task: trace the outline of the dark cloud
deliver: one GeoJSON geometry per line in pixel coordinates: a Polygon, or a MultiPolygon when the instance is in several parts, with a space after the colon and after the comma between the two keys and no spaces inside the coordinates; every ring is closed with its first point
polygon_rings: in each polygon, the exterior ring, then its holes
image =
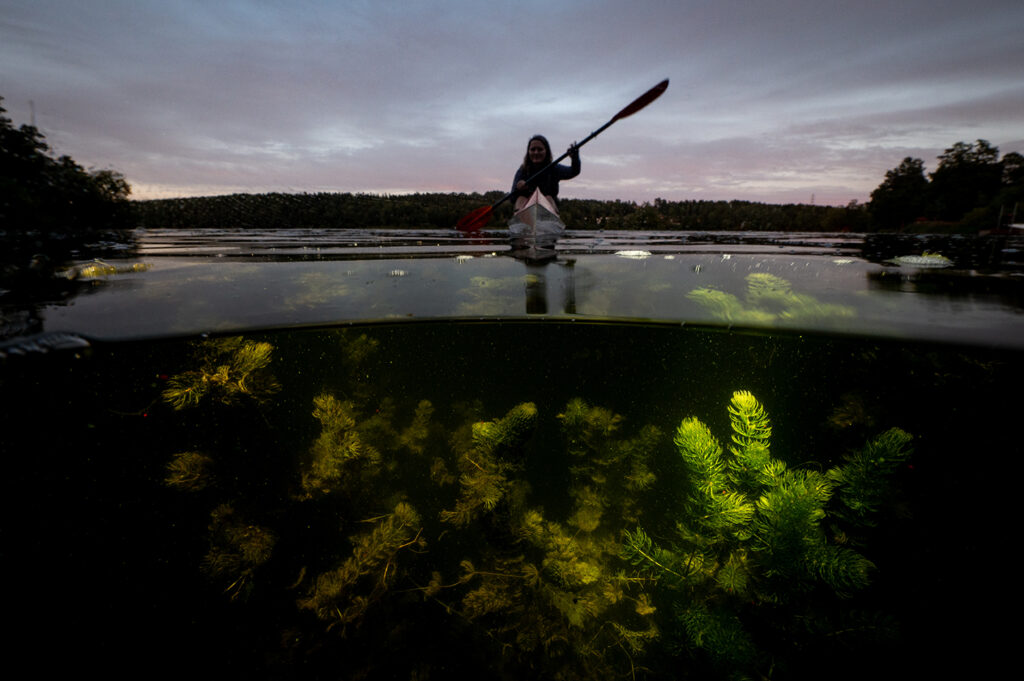
{"type": "Polygon", "coordinates": [[[683,2],[632,1],[500,2],[208,2],[0,0],[0,95],[14,120],[26,123],[32,114],[58,153],[69,153],[85,165],[118,168],[142,195],[239,191],[482,191],[506,188],[529,135],[544,131],[559,151],[600,125],[625,104],[665,76],[673,79],[666,96],[637,116],[620,122],[584,150],[585,174],[564,188],[566,195],[634,200],[704,198],[833,202],[862,200],[905,155],[931,160],[956,141],[985,138],[1005,152],[1023,151],[1024,89],[1019,83],[1024,5],[1016,1],[870,0],[842,7],[810,0],[683,2]]]}

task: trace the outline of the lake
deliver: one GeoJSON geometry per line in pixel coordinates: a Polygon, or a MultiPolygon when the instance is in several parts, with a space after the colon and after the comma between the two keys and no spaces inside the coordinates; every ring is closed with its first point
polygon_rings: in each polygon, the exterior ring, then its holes
{"type": "Polygon", "coordinates": [[[31,290],[10,290],[0,299],[8,337],[0,342],[5,474],[4,563],[13,597],[10,649],[60,673],[102,668],[105,677],[132,678],[155,669],[246,678],[479,679],[729,678],[828,679],[984,676],[1002,668],[1010,632],[1001,625],[1013,494],[1021,447],[1008,423],[1022,378],[1024,242],[1020,239],[848,234],[568,232],[552,258],[539,263],[512,257],[502,232],[149,230],[80,258],[31,290]]]}

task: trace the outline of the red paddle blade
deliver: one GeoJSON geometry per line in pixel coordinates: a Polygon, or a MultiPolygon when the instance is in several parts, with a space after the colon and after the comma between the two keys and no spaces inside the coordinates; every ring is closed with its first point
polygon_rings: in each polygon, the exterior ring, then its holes
{"type": "Polygon", "coordinates": [[[491,218],[493,211],[493,206],[484,206],[473,211],[462,217],[457,223],[456,228],[461,231],[476,231],[487,225],[491,218]]]}
{"type": "Polygon", "coordinates": [[[640,111],[663,94],[667,89],[670,81],[666,79],[661,82],[639,97],[630,104],[621,110],[611,121],[616,121],[632,115],[640,111]]]}

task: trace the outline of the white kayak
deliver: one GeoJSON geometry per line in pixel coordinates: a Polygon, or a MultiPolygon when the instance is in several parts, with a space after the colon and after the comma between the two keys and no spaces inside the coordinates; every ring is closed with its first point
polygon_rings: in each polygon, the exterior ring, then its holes
{"type": "Polygon", "coordinates": [[[561,220],[553,200],[536,189],[525,205],[513,215],[508,224],[513,252],[531,259],[551,258],[556,256],[555,244],[565,230],[565,225],[561,220]]]}

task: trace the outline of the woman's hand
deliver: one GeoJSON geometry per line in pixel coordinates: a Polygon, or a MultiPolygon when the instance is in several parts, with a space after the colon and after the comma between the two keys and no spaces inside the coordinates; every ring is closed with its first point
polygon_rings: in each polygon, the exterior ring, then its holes
{"type": "Polygon", "coordinates": [[[521,190],[526,187],[526,182],[523,180],[521,180],[517,182],[516,187],[517,190],[521,190]]]}
{"type": "Polygon", "coordinates": [[[576,142],[573,142],[568,148],[567,152],[570,157],[577,157],[579,154],[579,148],[576,142]]]}

